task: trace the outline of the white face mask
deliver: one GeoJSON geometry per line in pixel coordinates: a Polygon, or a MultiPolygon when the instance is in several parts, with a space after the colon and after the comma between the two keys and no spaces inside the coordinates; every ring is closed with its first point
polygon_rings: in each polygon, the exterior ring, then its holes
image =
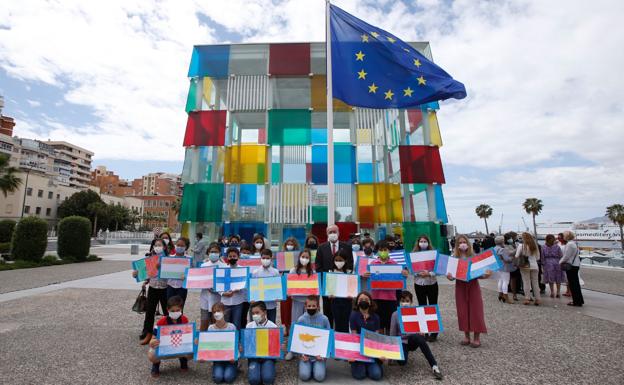
{"type": "Polygon", "coordinates": [[[166,245],[170,244],[169,243],[169,239],[165,238],[164,240],[163,238],[163,243],[166,245]]]}
{"type": "Polygon", "coordinates": [[[422,249],[427,249],[429,245],[428,242],[419,242],[419,247],[422,249]]]}
{"type": "Polygon", "coordinates": [[[161,246],[156,246],[153,248],[153,252],[156,254],[160,254],[163,252],[164,248],[161,246]]]}
{"type": "Polygon", "coordinates": [[[338,269],[342,269],[344,267],[345,263],[344,261],[339,261],[335,262],[335,264],[338,269]]]}
{"type": "Polygon", "coordinates": [[[261,259],[261,263],[263,267],[267,267],[271,266],[272,260],[270,259],[263,259],[265,258],[261,259]]]}
{"type": "Polygon", "coordinates": [[[402,307],[407,307],[411,306],[411,303],[407,302],[401,302],[400,305],[402,307]]]}
{"type": "Polygon", "coordinates": [[[263,244],[263,243],[258,242],[256,243],[255,244],[255,248],[259,250],[262,248],[263,244]]]}
{"type": "Polygon", "coordinates": [[[263,316],[259,314],[253,314],[252,317],[253,321],[257,323],[258,324],[262,323],[263,319],[263,316]]]}
{"type": "Polygon", "coordinates": [[[361,247],[360,246],[359,244],[353,244],[352,246],[352,250],[355,251],[359,251],[361,247]]]}
{"type": "Polygon", "coordinates": [[[334,233],[330,233],[328,236],[328,240],[331,242],[336,242],[338,239],[338,234],[334,233]]]}
{"type": "Polygon", "coordinates": [[[463,251],[469,250],[468,249],[469,246],[467,244],[463,243],[459,245],[459,249],[463,251]]]}
{"type": "Polygon", "coordinates": [[[182,313],[183,312],[180,311],[176,312],[169,312],[169,317],[174,320],[176,320],[181,317],[182,313]]]}
{"type": "Polygon", "coordinates": [[[219,253],[210,253],[209,256],[209,260],[212,262],[217,262],[219,259],[219,253]]]}
{"type": "Polygon", "coordinates": [[[300,263],[304,266],[305,266],[309,263],[310,259],[308,258],[300,258],[300,263]]]}
{"type": "Polygon", "coordinates": [[[286,245],[286,249],[289,251],[292,251],[294,248],[294,246],[290,244],[288,245],[286,245]]]}
{"type": "Polygon", "coordinates": [[[213,314],[213,315],[216,321],[219,321],[223,319],[224,317],[224,313],[222,312],[216,312],[214,313],[213,314]]]}

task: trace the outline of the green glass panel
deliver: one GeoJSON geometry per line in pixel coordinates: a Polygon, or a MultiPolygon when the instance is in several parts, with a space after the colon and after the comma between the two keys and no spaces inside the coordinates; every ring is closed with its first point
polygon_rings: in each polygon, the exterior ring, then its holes
{"type": "Polygon", "coordinates": [[[422,235],[427,235],[431,240],[433,246],[441,252],[447,254],[449,253],[449,246],[446,238],[441,236],[440,231],[440,224],[432,222],[403,222],[403,229],[404,247],[411,250],[418,237],[422,235]]]}
{"type": "Polygon", "coordinates": [[[224,189],[224,185],[220,183],[198,183],[196,184],[188,184],[184,185],[182,201],[179,216],[179,221],[204,222],[222,222],[224,189]]]}
{"type": "Polygon", "coordinates": [[[311,144],[311,112],[306,109],[298,109],[286,110],[274,109],[268,111],[269,124],[268,125],[268,143],[272,145],[307,145],[311,144]]]}
{"type": "Polygon", "coordinates": [[[322,222],[326,223],[327,221],[327,207],[325,206],[312,206],[312,220],[317,223],[322,222]]]}
{"type": "Polygon", "coordinates": [[[428,184],[413,184],[413,194],[417,194],[421,192],[426,191],[427,185],[428,184]]]}
{"type": "Polygon", "coordinates": [[[280,168],[280,164],[278,163],[272,163],[271,174],[271,179],[272,183],[280,183],[281,181],[280,168]]]}
{"type": "Polygon", "coordinates": [[[193,111],[198,110],[197,105],[197,79],[191,79],[190,84],[189,90],[186,103],[186,108],[185,110],[187,113],[193,111]]]}

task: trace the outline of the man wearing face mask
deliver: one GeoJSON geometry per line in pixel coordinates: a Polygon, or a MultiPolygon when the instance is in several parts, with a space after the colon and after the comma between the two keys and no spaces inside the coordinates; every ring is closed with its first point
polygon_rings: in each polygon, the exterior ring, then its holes
{"type": "MultiPolygon", "coordinates": [[[[348,253],[346,263],[347,269],[353,270],[353,263],[352,248],[350,243],[339,241],[339,227],[332,223],[326,230],[328,241],[319,246],[316,257],[316,272],[328,272],[334,267],[334,256],[343,248],[347,249],[348,253]]],[[[331,303],[329,297],[323,296],[323,312],[328,318],[331,325],[333,325],[333,317],[331,311],[331,303]]]]}

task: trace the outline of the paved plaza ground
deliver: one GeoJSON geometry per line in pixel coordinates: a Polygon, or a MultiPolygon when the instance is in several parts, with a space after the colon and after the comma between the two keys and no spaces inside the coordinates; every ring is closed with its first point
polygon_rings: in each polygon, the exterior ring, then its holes
{"type": "MultiPolygon", "coordinates": [[[[150,379],[145,347],[137,345],[144,316],[129,311],[140,287],[131,279],[128,268],[130,257],[122,252],[115,254],[114,249],[107,255],[103,255],[106,261],[0,273],[0,331],[0,370],[3,384],[39,384],[84,383],[111,384],[178,383],[201,384],[211,383],[210,364],[191,362],[189,373],[180,374],[178,361],[163,362],[161,377],[156,380],[150,379]]],[[[497,302],[492,281],[482,283],[488,333],[482,340],[483,346],[477,350],[459,345],[462,335],[458,330],[452,285],[440,279],[440,305],[445,331],[431,347],[445,376],[442,382],[434,380],[421,352],[410,352],[408,367],[386,366],[383,383],[396,384],[432,383],[465,384],[541,383],[546,384],[624,384],[624,297],[585,290],[586,306],[580,309],[564,306],[567,299],[547,300],[544,306],[507,305],[497,302]]],[[[598,280],[602,286],[621,290],[624,285],[624,271],[605,274],[600,269],[583,269],[583,277],[590,288],[598,280]]],[[[327,384],[352,384],[348,364],[329,360],[327,384]]],[[[298,383],[296,362],[280,361],[277,366],[277,385],[298,383]]],[[[190,293],[187,308],[189,319],[199,321],[198,293],[190,293]]],[[[246,384],[246,360],[241,360],[242,371],[235,383],[246,384]]]]}

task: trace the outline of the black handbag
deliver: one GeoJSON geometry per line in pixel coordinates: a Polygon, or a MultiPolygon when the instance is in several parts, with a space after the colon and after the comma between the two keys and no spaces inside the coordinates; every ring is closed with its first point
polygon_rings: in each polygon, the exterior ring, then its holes
{"type": "Polygon", "coordinates": [[[142,314],[146,312],[147,303],[146,290],[144,286],[143,286],[140,293],[137,297],[133,306],[132,307],[132,311],[142,314]]]}

